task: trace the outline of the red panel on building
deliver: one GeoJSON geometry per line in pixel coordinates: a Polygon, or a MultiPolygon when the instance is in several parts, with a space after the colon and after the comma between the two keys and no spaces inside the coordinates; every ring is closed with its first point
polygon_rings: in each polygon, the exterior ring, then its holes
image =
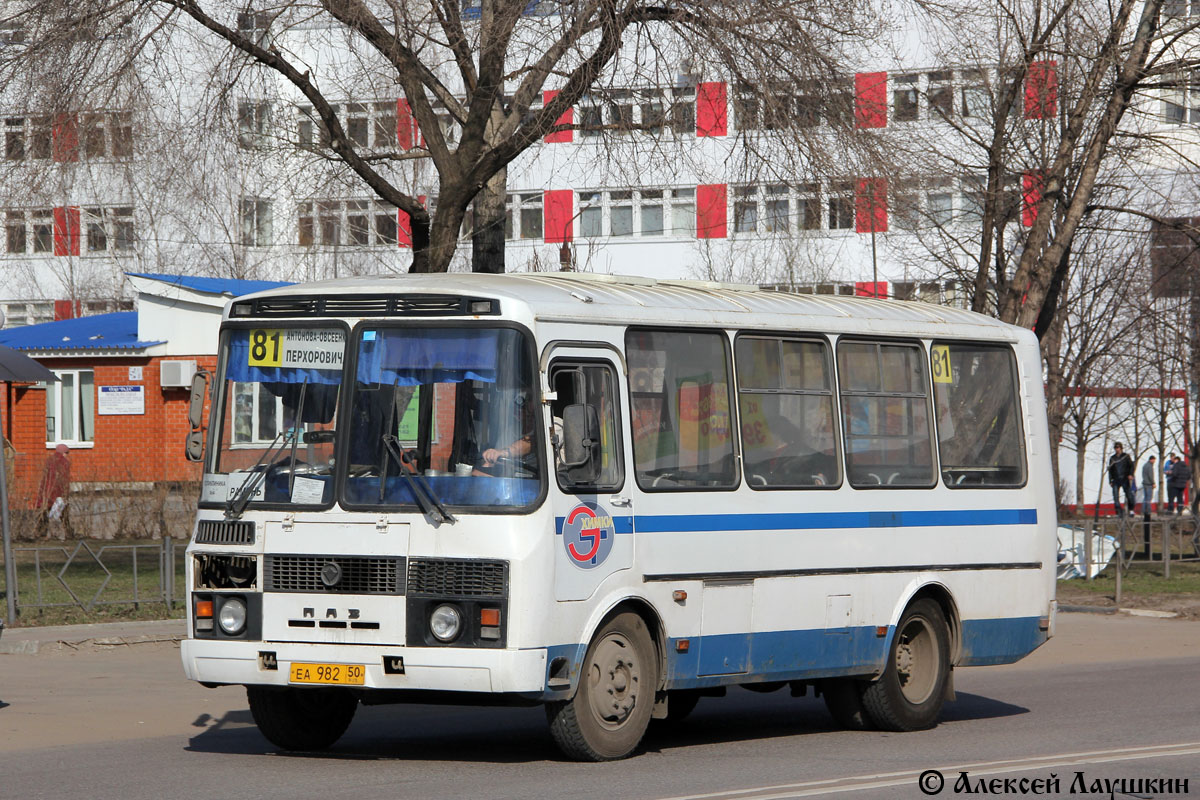
{"type": "Polygon", "coordinates": [[[80,211],[78,207],[58,207],[53,210],[53,229],[54,255],[58,256],[75,255],[80,255],[80,211]]]}
{"type": "MultiPolygon", "coordinates": [[[[545,137],[545,142],[549,143],[572,142],[573,140],[574,131],[570,129],[551,133],[545,137]]],[[[555,125],[569,125],[573,124],[573,108],[568,107],[556,121],[555,125]]],[[[557,90],[548,90],[543,92],[543,102],[544,106],[549,105],[559,93],[557,90]]]]}
{"type": "Polygon", "coordinates": [[[55,114],[52,130],[52,151],[53,159],[58,162],[74,162],[79,160],[79,140],[77,115],[69,113],[55,114]]]}
{"type": "Polygon", "coordinates": [[[711,136],[727,136],[727,84],[723,82],[708,82],[697,85],[695,116],[696,120],[696,135],[700,137],[711,136]]]}
{"type": "Polygon", "coordinates": [[[54,321],[73,319],[81,315],[81,301],[61,300],[54,300],[54,321]]]}
{"type": "Polygon", "coordinates": [[[857,180],[855,199],[855,219],[856,231],[860,233],[887,232],[888,228],[887,183],[886,178],[866,178],[857,180]]]}
{"type": "Polygon", "coordinates": [[[855,77],[855,123],[857,128],[879,128],[887,126],[887,72],[876,72],[872,73],[857,73],[855,77]]]}
{"type": "Polygon", "coordinates": [[[697,238],[727,238],[727,187],[724,183],[714,185],[701,185],[697,187],[697,238]]]}
{"type": "Polygon", "coordinates": [[[412,113],[411,107],[406,99],[402,98],[397,100],[397,143],[401,151],[406,151],[424,146],[417,122],[412,113]]]}
{"type": "Polygon", "coordinates": [[[573,190],[547,190],[543,196],[544,230],[544,241],[548,243],[557,243],[568,242],[572,240],[573,226],[573,190]]]}
{"type": "Polygon", "coordinates": [[[855,296],[886,298],[888,297],[888,284],[884,281],[878,282],[855,282],[855,296]]]}
{"type": "Polygon", "coordinates": [[[1055,117],[1057,113],[1057,93],[1058,87],[1057,64],[1053,59],[1030,63],[1025,85],[1025,111],[1024,115],[1026,119],[1042,119],[1055,117]]]}
{"type": "Polygon", "coordinates": [[[1022,206],[1021,219],[1024,226],[1032,226],[1036,221],[1038,214],[1038,206],[1042,198],[1044,181],[1044,176],[1037,172],[1027,172],[1022,175],[1022,206]]]}

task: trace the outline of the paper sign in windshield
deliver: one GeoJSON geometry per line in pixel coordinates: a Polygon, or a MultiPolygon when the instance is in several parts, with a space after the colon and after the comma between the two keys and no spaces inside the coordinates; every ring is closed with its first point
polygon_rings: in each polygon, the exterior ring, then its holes
{"type": "Polygon", "coordinates": [[[318,505],[323,502],[325,481],[298,476],[294,478],[291,499],[292,504],[301,504],[318,505]]]}
{"type": "Polygon", "coordinates": [[[344,340],[341,330],[301,329],[255,329],[250,331],[248,365],[254,367],[308,368],[338,370],[342,367],[344,351],[344,340]]]}

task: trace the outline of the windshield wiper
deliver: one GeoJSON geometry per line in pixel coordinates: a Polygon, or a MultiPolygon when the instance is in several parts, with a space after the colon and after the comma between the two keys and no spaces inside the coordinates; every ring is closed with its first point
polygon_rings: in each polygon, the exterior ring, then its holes
{"type": "Polygon", "coordinates": [[[458,520],[449,512],[428,483],[420,474],[406,468],[412,460],[403,450],[399,439],[394,435],[385,433],[382,437],[383,443],[392,456],[396,458],[400,464],[399,473],[406,478],[413,496],[424,514],[440,519],[440,521],[453,524],[458,520]]]}
{"type": "Polygon", "coordinates": [[[271,467],[275,466],[274,462],[265,468],[260,470],[266,460],[281,449],[290,441],[294,441],[298,436],[298,428],[289,428],[279,433],[263,453],[256,464],[251,469],[251,474],[228,500],[226,506],[225,517],[228,521],[240,518],[251,498],[264,481],[271,467]]]}

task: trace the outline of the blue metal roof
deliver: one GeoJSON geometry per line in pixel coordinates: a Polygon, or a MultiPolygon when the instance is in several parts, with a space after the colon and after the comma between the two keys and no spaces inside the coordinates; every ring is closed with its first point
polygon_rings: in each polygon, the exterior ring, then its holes
{"type": "Polygon", "coordinates": [[[162,343],[139,341],[137,337],[137,311],[127,311],[96,315],[0,330],[0,344],[16,349],[35,351],[122,350],[137,351],[162,343]]]}
{"type": "Polygon", "coordinates": [[[137,277],[164,282],[206,294],[239,296],[287,285],[291,282],[273,281],[229,279],[194,276],[151,273],[131,273],[124,273],[132,277],[137,277]]]}

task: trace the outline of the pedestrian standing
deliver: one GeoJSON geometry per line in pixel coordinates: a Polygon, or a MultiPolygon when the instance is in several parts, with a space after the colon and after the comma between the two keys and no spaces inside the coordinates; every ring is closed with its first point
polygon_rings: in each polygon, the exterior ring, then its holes
{"type": "Polygon", "coordinates": [[[1148,519],[1152,511],[1152,505],[1157,478],[1156,455],[1150,455],[1142,469],[1143,516],[1148,519]]]}
{"type": "Polygon", "coordinates": [[[68,445],[58,444],[46,461],[36,500],[39,513],[35,535],[38,539],[46,534],[50,522],[60,520],[67,535],[74,536],[69,516],[68,496],[70,484],[70,472],[71,468],[68,445]]]}
{"type": "Polygon", "coordinates": [[[1167,483],[1168,497],[1168,512],[1178,516],[1184,508],[1183,494],[1191,479],[1191,468],[1184,458],[1180,457],[1172,465],[1167,483]]]}
{"type": "Polygon", "coordinates": [[[1113,492],[1114,510],[1117,516],[1125,516],[1125,510],[1120,498],[1120,493],[1124,490],[1130,513],[1132,513],[1136,505],[1133,488],[1134,474],[1134,465],[1131,457],[1124,452],[1122,443],[1118,442],[1114,444],[1114,452],[1108,462],[1108,479],[1113,492]]]}

